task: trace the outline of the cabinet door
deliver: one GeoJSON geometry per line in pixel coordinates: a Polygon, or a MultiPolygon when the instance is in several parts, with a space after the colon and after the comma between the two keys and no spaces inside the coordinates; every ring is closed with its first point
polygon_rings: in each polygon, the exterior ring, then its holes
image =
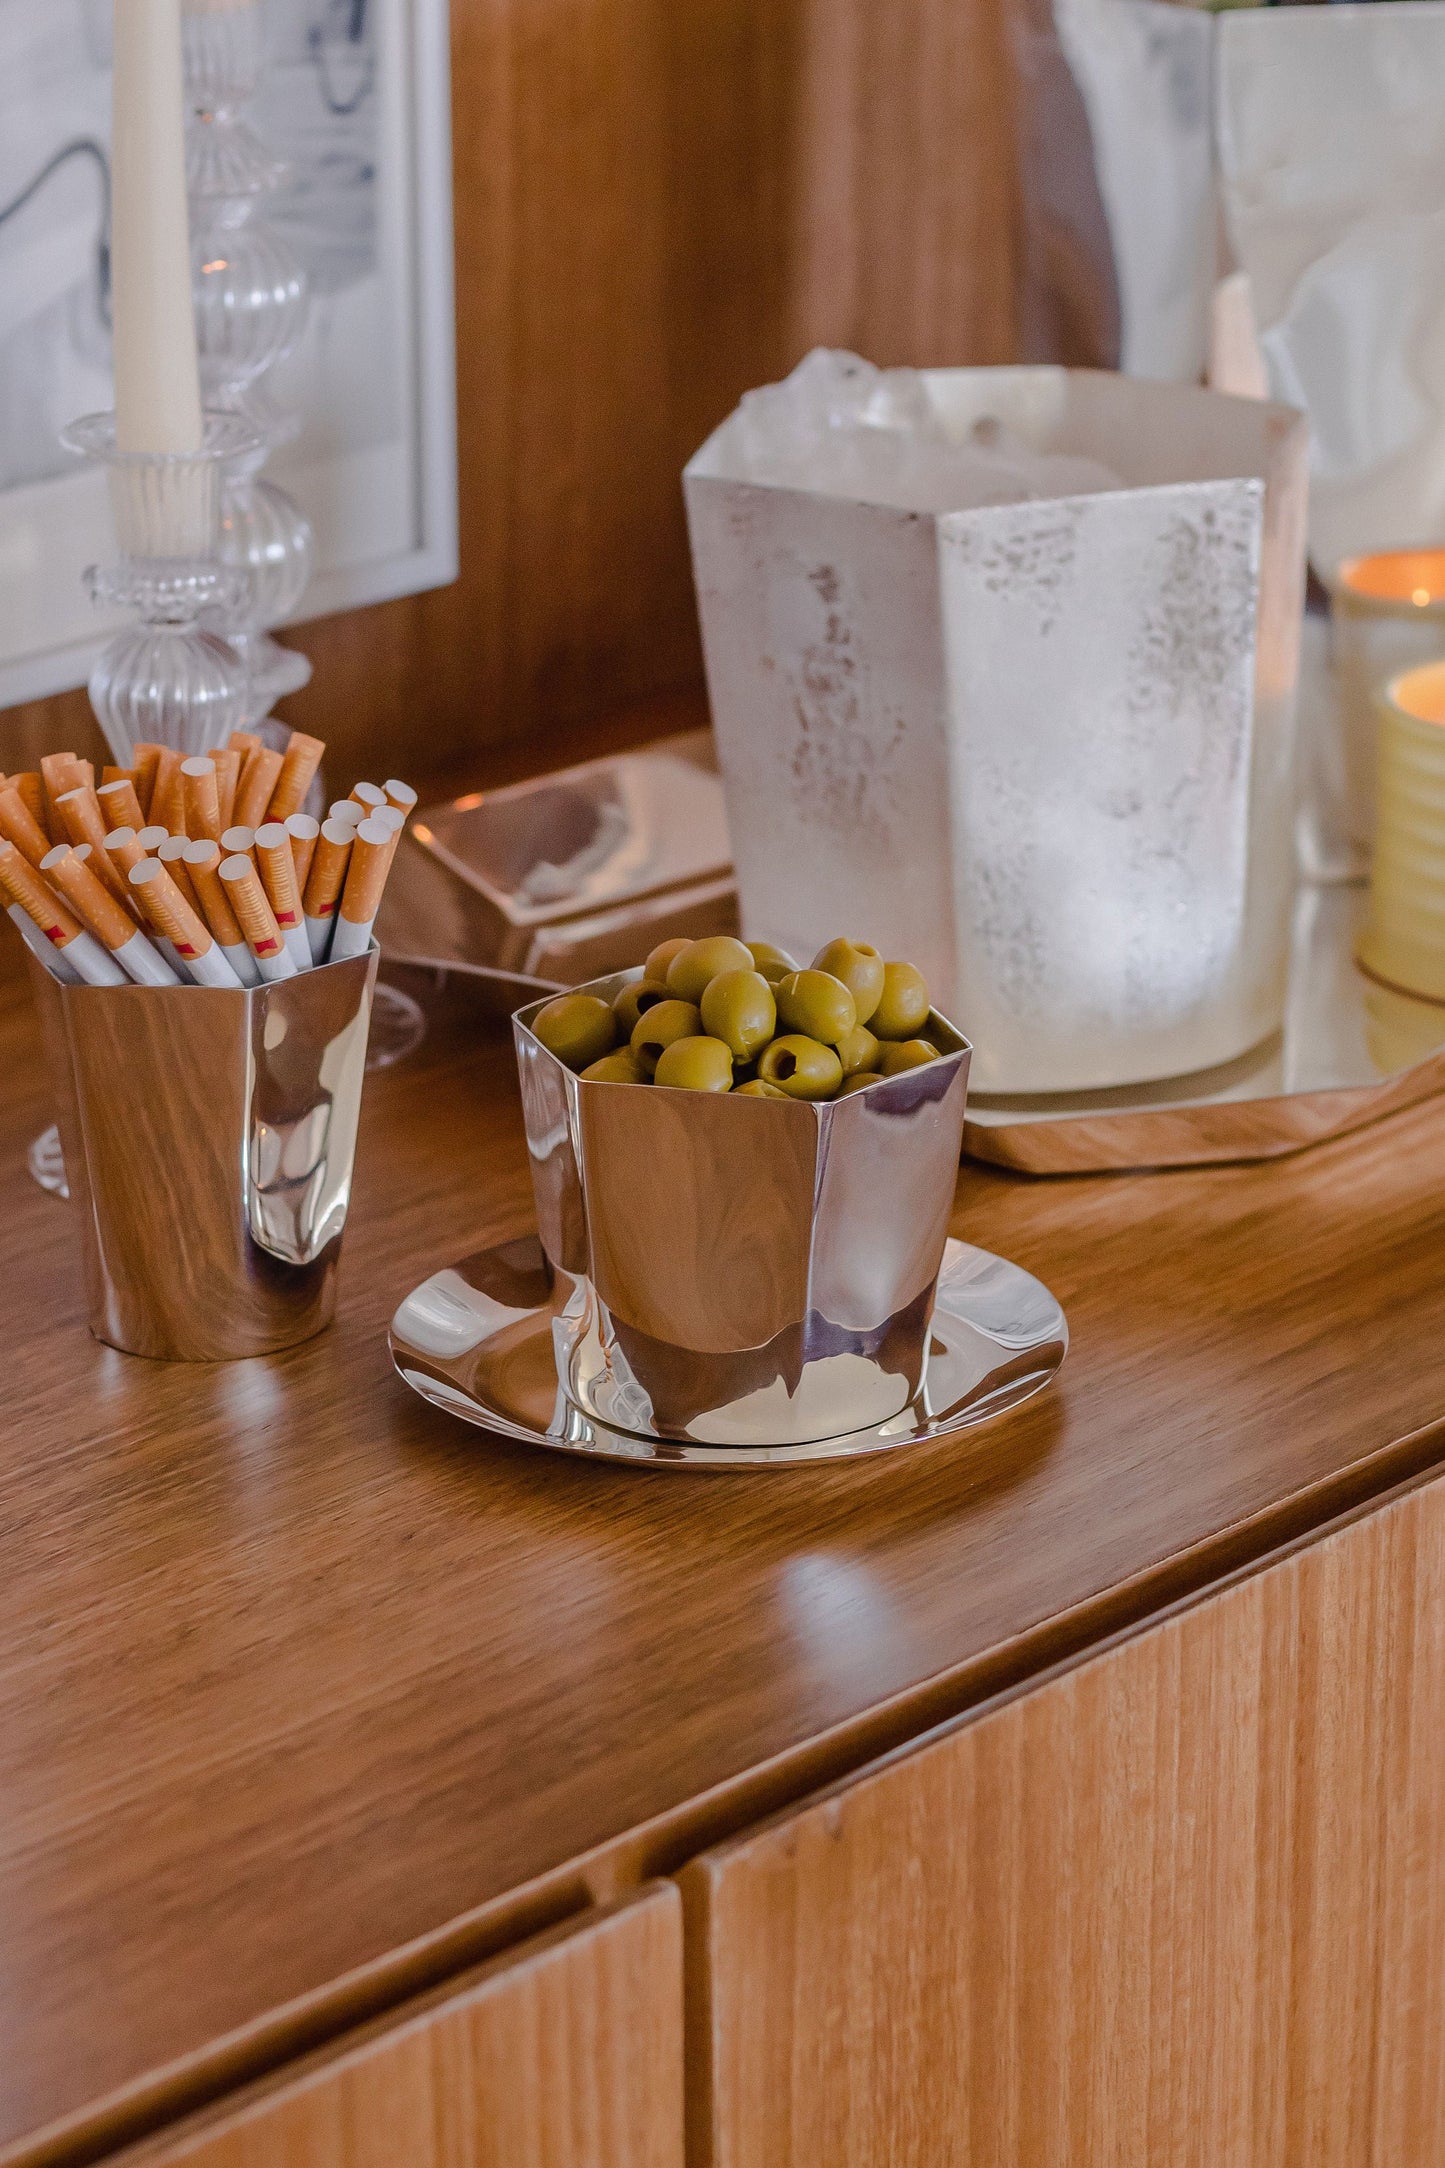
{"type": "Polygon", "coordinates": [[[416,2006],[122,2155],[115,2168],[683,2168],[681,1915],[676,1889],[657,1884],[611,1912],[590,1915],[482,1968],[416,2006]]]}
{"type": "Polygon", "coordinates": [[[697,1861],[681,1876],[696,1946],[692,2161],[733,2168],[1393,2168],[1445,2162],[1445,1485],[1437,1480],[697,1861]]]}

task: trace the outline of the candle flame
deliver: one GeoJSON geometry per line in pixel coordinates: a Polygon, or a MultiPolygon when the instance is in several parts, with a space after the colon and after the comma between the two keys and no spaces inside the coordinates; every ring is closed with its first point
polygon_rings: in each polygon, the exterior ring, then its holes
{"type": "Polygon", "coordinates": [[[206,263],[201,266],[203,274],[209,274],[227,269],[227,259],[219,258],[206,263]]]}

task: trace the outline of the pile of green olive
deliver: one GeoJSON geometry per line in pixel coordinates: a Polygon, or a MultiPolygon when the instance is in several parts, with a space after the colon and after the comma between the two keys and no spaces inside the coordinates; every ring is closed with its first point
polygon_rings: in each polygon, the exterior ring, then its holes
{"type": "Polygon", "coordinates": [[[711,936],[665,940],[648,954],[641,979],[626,986],[611,1003],[587,992],[561,995],[542,1008],[530,1028],[545,1047],[585,1079],[818,1102],[837,1098],[938,1058],[939,1050],[924,1034],[930,1014],[930,995],[923,975],[907,962],[887,961],[865,942],[830,940],[805,969],[772,944],[711,936]]]}

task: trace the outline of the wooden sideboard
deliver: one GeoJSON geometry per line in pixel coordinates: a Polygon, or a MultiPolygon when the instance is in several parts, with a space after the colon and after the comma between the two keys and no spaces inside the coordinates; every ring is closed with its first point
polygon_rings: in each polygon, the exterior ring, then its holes
{"type": "Polygon", "coordinates": [[[0,1409],[0,2164],[20,2168],[93,2160],[232,2168],[729,2168],[1186,2163],[1381,2168],[1445,2160],[1445,1565],[1445,1109],[1427,1104],[1346,1142],[1274,1165],[1041,1184],[965,1167],[956,1226],[1044,1276],[1069,1309],[1074,1347],[1056,1390],[991,1427],[884,1461],[734,1478],[648,1475],[537,1454],[452,1424],[390,1376],[383,1327],[400,1296],[437,1265],[529,1223],[526,1160],[507,1040],[453,992],[432,994],[429,1040],[411,1062],[370,1079],[338,1322],[316,1342],[271,1360],[204,1369],[127,1360],[86,1335],[68,1210],[27,1183],[22,1149],[46,1116],[46,1087],[23,985],[0,982],[0,1236],[8,1333],[0,1409]]]}

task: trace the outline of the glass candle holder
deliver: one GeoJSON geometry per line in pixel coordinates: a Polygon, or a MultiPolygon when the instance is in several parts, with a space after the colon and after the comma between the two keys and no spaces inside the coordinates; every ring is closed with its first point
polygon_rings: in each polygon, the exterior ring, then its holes
{"type": "Polygon", "coordinates": [[[1368,920],[1356,953],[1365,969],[1391,987],[1445,1003],[1445,660],[1404,672],[1389,683],[1378,700],[1377,824],[1368,920]]]}
{"type": "Polygon", "coordinates": [[[220,743],[243,722],[248,694],[246,665],[233,647],[201,621],[205,612],[244,604],[244,574],[219,562],[221,484],[227,465],[251,452],[255,440],[246,423],[232,414],[207,414],[202,448],[194,453],[131,453],[117,448],[112,414],[85,416],[62,433],[66,448],[106,466],[119,562],[87,570],[87,586],[98,603],[131,609],[140,621],[112,638],[90,678],[90,700],[117,764],[129,766],[136,742],[149,739],[194,754],[220,743]]]}
{"type": "Polygon", "coordinates": [[[1343,816],[1351,844],[1366,861],[1375,844],[1380,688],[1403,671],[1445,655],[1445,548],[1392,550],[1344,560],[1329,581],[1332,609],[1332,657],[1339,704],[1343,776],[1343,816]]]}

